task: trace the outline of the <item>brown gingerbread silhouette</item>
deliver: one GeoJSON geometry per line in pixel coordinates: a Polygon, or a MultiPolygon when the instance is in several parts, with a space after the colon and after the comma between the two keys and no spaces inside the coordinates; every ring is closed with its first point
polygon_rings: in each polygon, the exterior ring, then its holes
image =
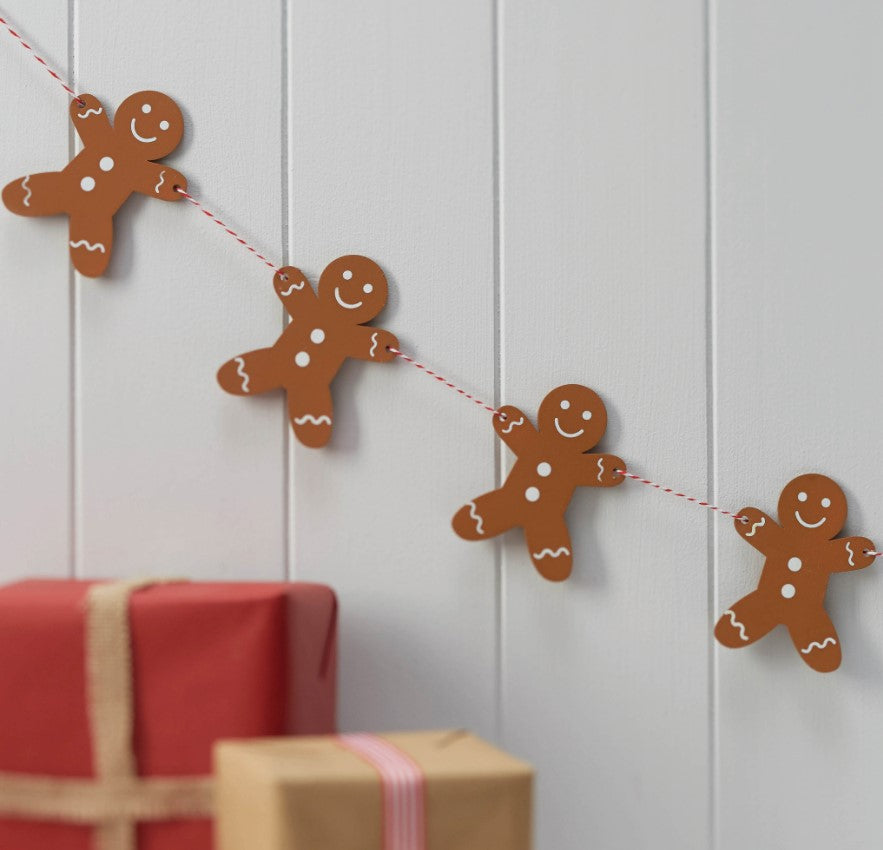
{"type": "Polygon", "coordinates": [[[179,201],[182,196],[174,190],[176,186],[186,189],[186,180],[180,173],[156,160],[171,153],[180,142],[185,126],[178,105],[164,93],[145,91],[131,95],[118,108],[113,126],[100,100],[91,95],[81,95],[70,104],[70,119],[84,147],[62,171],[27,175],[8,184],[2,191],[3,202],[12,212],[26,216],[68,215],[70,220],[69,248],[73,266],[83,275],[96,278],[105,271],[110,259],[113,241],[113,217],[133,192],[168,201],[179,201]]]}
{"type": "Polygon", "coordinates": [[[378,265],[366,257],[351,255],[333,260],[321,274],[316,294],[301,271],[292,267],[283,268],[274,277],[275,290],[292,320],[274,345],[235,357],[222,366],[217,379],[224,390],[237,395],[253,395],[281,388],[287,392],[290,422],[299,441],[310,447],[323,447],[332,436],[333,412],[330,385],[347,357],[385,363],[395,358],[388,348],[399,346],[396,337],[390,332],[363,324],[378,316],[386,304],[388,288],[386,278],[378,265]]]}
{"type": "Polygon", "coordinates": [[[857,570],[868,566],[874,561],[872,540],[862,537],[836,538],[846,522],[847,500],[839,486],[829,478],[819,474],[807,474],[794,479],[782,491],[778,506],[779,524],[755,507],[741,509],[744,520],[735,520],[736,531],[766,558],[757,588],[723,613],[715,628],[715,638],[726,647],[739,648],[754,643],[780,624],[786,626],[800,657],[814,670],[825,673],[835,670],[841,663],[841,648],[837,633],[823,603],[831,573],[857,570]]]}
{"type": "Polygon", "coordinates": [[[562,581],[570,575],[572,568],[572,545],[564,514],[577,486],[612,487],[626,480],[614,471],[627,469],[621,458],[606,454],[584,454],[599,442],[606,430],[607,414],[602,400],[592,389],[570,383],[552,390],[540,405],[537,430],[522,411],[512,406],[504,406],[493,420],[495,430],[517,458],[503,486],[471,501],[456,513],[451,524],[458,535],[469,540],[488,539],[515,527],[522,526],[532,562],[542,576],[551,581],[562,581]]]}

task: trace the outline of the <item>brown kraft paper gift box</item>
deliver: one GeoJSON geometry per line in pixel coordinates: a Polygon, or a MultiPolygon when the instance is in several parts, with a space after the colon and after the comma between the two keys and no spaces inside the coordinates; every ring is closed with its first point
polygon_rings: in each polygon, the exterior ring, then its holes
{"type": "Polygon", "coordinates": [[[215,748],[216,798],[216,846],[218,850],[413,850],[527,850],[532,847],[532,767],[465,732],[440,731],[368,736],[330,736],[218,742],[215,748]],[[421,817],[418,838],[407,840],[389,834],[389,803],[378,768],[347,746],[347,738],[374,740],[398,750],[415,768],[425,803],[425,827],[421,817]]]}

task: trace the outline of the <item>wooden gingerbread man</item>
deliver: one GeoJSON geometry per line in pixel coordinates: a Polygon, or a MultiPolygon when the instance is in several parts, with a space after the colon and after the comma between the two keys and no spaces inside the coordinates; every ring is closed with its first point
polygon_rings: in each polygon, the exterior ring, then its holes
{"type": "Polygon", "coordinates": [[[785,625],[800,656],[812,669],[821,672],[834,671],[841,663],[841,649],[837,632],[823,605],[831,573],[859,570],[874,562],[873,541],[862,537],[837,538],[846,521],[847,500],[839,486],[829,478],[818,474],[807,474],[792,480],[782,491],[778,506],[779,524],[755,507],[744,508],[740,513],[744,520],[735,519],[735,527],[739,534],[766,557],[757,588],[723,613],[715,628],[715,638],[726,647],[739,648],[754,643],[780,624],[785,625]]]}
{"type": "Polygon", "coordinates": [[[26,175],[7,185],[2,192],[3,203],[13,212],[25,216],[45,216],[63,214],[69,215],[69,248],[73,265],[83,276],[98,277],[105,271],[110,260],[113,242],[113,217],[133,191],[169,202],[182,199],[175,187],[186,189],[186,180],[179,172],[154,161],[173,152],[181,140],[184,128],[183,117],[176,103],[165,94],[146,90],[130,96],[119,106],[113,126],[100,100],[90,95],[82,95],[72,101],[70,108],[71,121],[84,147],[62,171],[26,175]]]}
{"type": "Polygon", "coordinates": [[[301,271],[292,267],[283,268],[274,276],[274,287],[292,321],[274,345],[234,357],[218,371],[218,381],[223,389],[235,395],[252,395],[282,388],[287,392],[290,422],[299,441],[310,447],[323,447],[331,437],[333,418],[331,383],[346,359],[352,358],[376,362],[388,362],[396,356],[388,349],[399,345],[393,333],[363,324],[378,316],[386,304],[388,288],[386,278],[378,265],[366,257],[351,255],[338,258],[329,264],[320,277],[317,294],[301,271]]]}
{"type": "Polygon", "coordinates": [[[454,531],[466,540],[488,539],[516,527],[522,527],[533,564],[542,576],[551,581],[562,581],[570,575],[573,561],[570,536],[564,514],[577,486],[612,487],[622,483],[626,478],[614,471],[627,469],[621,458],[606,454],[584,454],[599,443],[607,428],[607,412],[601,399],[592,389],[571,383],[552,390],[544,399],[539,410],[537,429],[516,407],[504,406],[494,418],[494,429],[517,458],[503,486],[473,500],[459,510],[452,520],[454,531]]]}

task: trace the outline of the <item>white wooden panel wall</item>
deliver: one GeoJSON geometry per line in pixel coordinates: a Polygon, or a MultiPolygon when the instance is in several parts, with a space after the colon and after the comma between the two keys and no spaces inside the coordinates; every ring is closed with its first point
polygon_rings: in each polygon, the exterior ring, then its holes
{"type": "MultiPolygon", "coordinates": [[[[781,486],[796,473],[816,468],[843,481],[851,500],[851,531],[883,538],[883,500],[872,463],[879,451],[873,364],[883,251],[877,238],[883,133],[877,117],[883,11],[869,0],[789,2],[538,0],[282,0],[226,1],[9,0],[5,8],[52,63],[112,107],[138,88],[159,87],[180,101],[188,124],[184,143],[168,162],[189,176],[192,191],[275,260],[298,264],[315,280],[328,260],[350,251],[374,256],[389,273],[392,299],[379,323],[399,334],[402,346],[490,401],[516,403],[532,414],[550,387],[581,381],[602,391],[611,417],[604,449],[625,456],[633,469],[736,508],[748,502],[773,511],[781,486]]],[[[757,577],[761,561],[723,522],[631,482],[613,491],[579,493],[569,514],[578,561],[571,582],[552,587],[535,576],[517,535],[492,543],[464,543],[449,531],[450,516],[464,500],[491,487],[512,460],[494,439],[489,416],[404,365],[348,364],[338,382],[335,439],[322,453],[292,443],[281,398],[231,398],[215,387],[214,370],[229,356],[272,341],[284,325],[268,271],[188,205],[135,198],[118,218],[116,255],[106,280],[80,279],[69,272],[64,222],[21,220],[0,209],[0,429],[0,575],[185,573],[198,577],[324,580],[336,586],[342,601],[341,718],[346,729],[470,726],[538,764],[538,850],[865,848],[880,844],[883,641],[879,576],[873,571],[834,578],[830,605],[844,642],[845,666],[827,678],[806,671],[778,633],[745,652],[717,651],[710,636],[714,621],[757,577]]],[[[65,164],[72,145],[63,93],[17,44],[0,31],[0,181],[65,164]]]]}

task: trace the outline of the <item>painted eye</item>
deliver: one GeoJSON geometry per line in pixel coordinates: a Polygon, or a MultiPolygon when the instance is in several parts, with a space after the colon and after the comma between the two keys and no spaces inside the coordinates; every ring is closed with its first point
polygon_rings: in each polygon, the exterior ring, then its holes
{"type": "Polygon", "coordinates": [[[570,408],[570,402],[566,399],[561,401],[560,406],[562,410],[566,410],[570,408]]]}
{"type": "Polygon", "coordinates": [[[351,270],[345,270],[342,275],[343,279],[346,280],[350,280],[353,276],[353,274],[351,270]]]}
{"type": "Polygon", "coordinates": [[[168,121],[164,120],[160,122],[160,129],[164,131],[168,130],[170,125],[168,121]]]}
{"type": "Polygon", "coordinates": [[[831,505],[831,500],[826,497],[821,500],[821,504],[823,508],[829,508],[831,505]]]}
{"type": "Polygon", "coordinates": [[[587,410],[583,411],[582,416],[583,420],[587,421],[591,419],[592,415],[591,411],[587,410]]]}
{"type": "Polygon", "coordinates": [[[808,497],[806,493],[804,492],[800,492],[797,497],[800,502],[806,502],[808,497]]]}
{"type": "Polygon", "coordinates": [[[150,104],[144,104],[142,107],[142,111],[144,114],[148,114],[151,112],[152,108],[150,104]]]}
{"type": "Polygon", "coordinates": [[[373,292],[373,285],[369,283],[366,283],[363,287],[363,291],[365,294],[369,294],[373,292]]]}

